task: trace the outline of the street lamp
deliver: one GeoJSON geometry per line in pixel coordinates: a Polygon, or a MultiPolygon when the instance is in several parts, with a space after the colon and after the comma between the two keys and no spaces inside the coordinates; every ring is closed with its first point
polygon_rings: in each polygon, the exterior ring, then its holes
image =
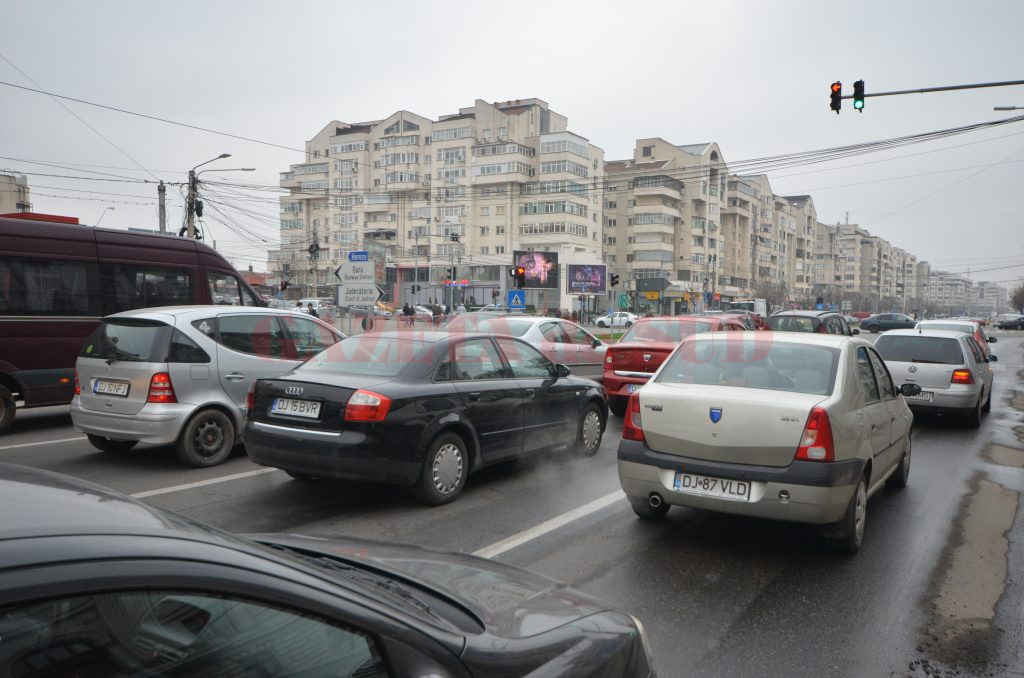
{"type": "Polygon", "coordinates": [[[195,238],[195,227],[194,223],[196,198],[197,180],[197,175],[195,171],[197,168],[220,159],[231,157],[230,153],[223,153],[218,156],[195,166],[189,172],[189,177],[188,194],[186,204],[187,232],[187,237],[191,239],[195,238]]]}
{"type": "Polygon", "coordinates": [[[107,206],[103,211],[97,221],[95,225],[98,227],[103,218],[108,211],[115,211],[115,208],[112,206],[107,206]]]}

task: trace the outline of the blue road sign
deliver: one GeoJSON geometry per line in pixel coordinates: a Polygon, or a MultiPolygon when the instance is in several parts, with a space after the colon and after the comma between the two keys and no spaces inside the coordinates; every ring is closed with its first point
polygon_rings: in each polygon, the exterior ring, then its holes
{"type": "Polygon", "coordinates": [[[352,262],[366,262],[369,260],[368,251],[353,251],[348,253],[348,260],[352,262]]]}
{"type": "Polygon", "coordinates": [[[837,304],[830,304],[829,306],[829,310],[833,312],[835,312],[839,311],[839,305],[837,304]]]}
{"type": "Polygon", "coordinates": [[[522,290],[509,290],[507,293],[507,304],[508,310],[525,310],[525,292],[522,290]]]}
{"type": "Polygon", "coordinates": [[[817,303],[815,307],[815,309],[819,311],[824,310],[824,304],[822,303],[817,303]]]}

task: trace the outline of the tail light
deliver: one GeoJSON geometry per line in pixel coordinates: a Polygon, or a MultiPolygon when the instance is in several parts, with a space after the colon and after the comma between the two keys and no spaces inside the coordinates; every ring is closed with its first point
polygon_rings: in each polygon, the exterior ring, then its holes
{"type": "Polygon", "coordinates": [[[975,382],[972,374],[969,370],[963,369],[957,369],[952,372],[951,380],[950,384],[971,384],[975,382]]]}
{"type": "Polygon", "coordinates": [[[344,421],[359,422],[379,422],[385,420],[392,402],[390,398],[371,391],[361,389],[354,392],[346,404],[344,417],[344,421]]]}
{"type": "Polygon", "coordinates": [[[251,412],[254,408],[255,404],[255,398],[254,393],[256,384],[254,382],[248,391],[246,399],[246,406],[247,412],[251,412]]]}
{"type": "Polygon", "coordinates": [[[829,418],[827,412],[819,407],[814,407],[811,412],[806,423],[795,457],[798,460],[830,462],[835,461],[834,441],[829,418]]]}
{"type": "Polygon", "coordinates": [[[635,393],[629,397],[629,401],[623,425],[622,436],[623,440],[645,441],[642,425],[640,403],[638,394],[635,393]]]}
{"type": "Polygon", "coordinates": [[[613,360],[611,351],[607,351],[606,356],[605,363],[608,364],[612,364],[613,360]]]}
{"type": "Polygon", "coordinates": [[[150,403],[178,403],[169,373],[161,372],[152,375],[147,402],[150,403]]]}
{"type": "Polygon", "coordinates": [[[80,395],[81,393],[80,385],[77,373],[77,368],[74,372],[74,395],[80,395]]]}

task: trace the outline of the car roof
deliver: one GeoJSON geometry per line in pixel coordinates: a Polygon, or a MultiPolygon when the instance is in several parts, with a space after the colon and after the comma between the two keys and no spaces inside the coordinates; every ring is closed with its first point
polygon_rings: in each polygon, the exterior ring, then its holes
{"type": "Polygon", "coordinates": [[[883,336],[915,336],[930,337],[959,338],[969,336],[969,333],[949,330],[932,330],[904,329],[887,331],[883,336]]]}
{"type": "Polygon", "coordinates": [[[199,305],[165,306],[134,309],[104,316],[104,319],[117,318],[164,319],[160,316],[186,316],[192,313],[198,317],[205,317],[213,313],[231,312],[233,314],[265,314],[286,315],[294,312],[289,308],[283,308],[248,306],[221,305],[199,305]]]}
{"type": "Polygon", "coordinates": [[[791,310],[779,311],[774,313],[769,317],[786,316],[817,317],[828,315],[841,315],[839,312],[822,310],[808,310],[795,309],[791,310]]]}
{"type": "Polygon", "coordinates": [[[924,326],[931,325],[937,325],[955,323],[974,326],[980,325],[976,321],[963,319],[931,319],[927,320],[921,320],[916,323],[924,326]]]}
{"type": "Polygon", "coordinates": [[[751,332],[741,333],[703,332],[689,336],[686,340],[703,339],[713,339],[717,341],[736,341],[738,336],[740,340],[771,343],[804,344],[840,348],[848,344],[856,346],[871,346],[870,342],[855,336],[838,335],[803,332],[751,332]]]}
{"type": "Polygon", "coordinates": [[[379,339],[414,341],[424,343],[437,343],[448,340],[462,338],[492,337],[496,336],[503,337],[508,336],[486,332],[451,332],[444,330],[433,331],[403,330],[390,330],[377,332],[368,332],[358,335],[352,335],[347,338],[355,340],[379,339]]]}

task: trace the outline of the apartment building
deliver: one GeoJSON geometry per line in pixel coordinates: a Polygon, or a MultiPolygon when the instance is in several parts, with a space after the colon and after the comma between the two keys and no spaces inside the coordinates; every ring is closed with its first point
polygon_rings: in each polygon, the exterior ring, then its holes
{"type": "MultiPolygon", "coordinates": [[[[479,99],[473,105],[435,120],[403,110],[380,120],[351,124],[333,121],[306,143],[306,160],[281,173],[280,186],[290,192],[281,199],[281,249],[270,253],[269,270],[296,283],[322,288],[333,284],[332,273],[347,253],[372,244],[384,249],[387,257],[386,292],[394,303],[441,301],[449,298],[444,283],[454,266],[456,281],[467,280],[454,299],[486,304],[508,287],[508,271],[516,249],[557,253],[559,264],[599,264],[602,257],[604,151],[568,129],[568,120],[539,98],[490,103],[479,99]],[[310,261],[309,246],[314,243],[321,247],[314,261],[310,261]],[[417,280],[424,290],[414,297],[410,290],[417,280]]],[[[570,307],[564,283],[560,289],[528,294],[528,302],[547,307],[570,307]]]]}
{"type": "Polygon", "coordinates": [[[25,175],[9,173],[0,173],[0,214],[7,214],[19,212],[30,212],[32,208],[30,197],[30,189],[25,175]]]}
{"type": "Polygon", "coordinates": [[[783,197],[788,204],[786,263],[786,284],[791,298],[801,301],[811,300],[814,283],[814,267],[817,230],[817,214],[812,197],[808,195],[783,197]]]}

